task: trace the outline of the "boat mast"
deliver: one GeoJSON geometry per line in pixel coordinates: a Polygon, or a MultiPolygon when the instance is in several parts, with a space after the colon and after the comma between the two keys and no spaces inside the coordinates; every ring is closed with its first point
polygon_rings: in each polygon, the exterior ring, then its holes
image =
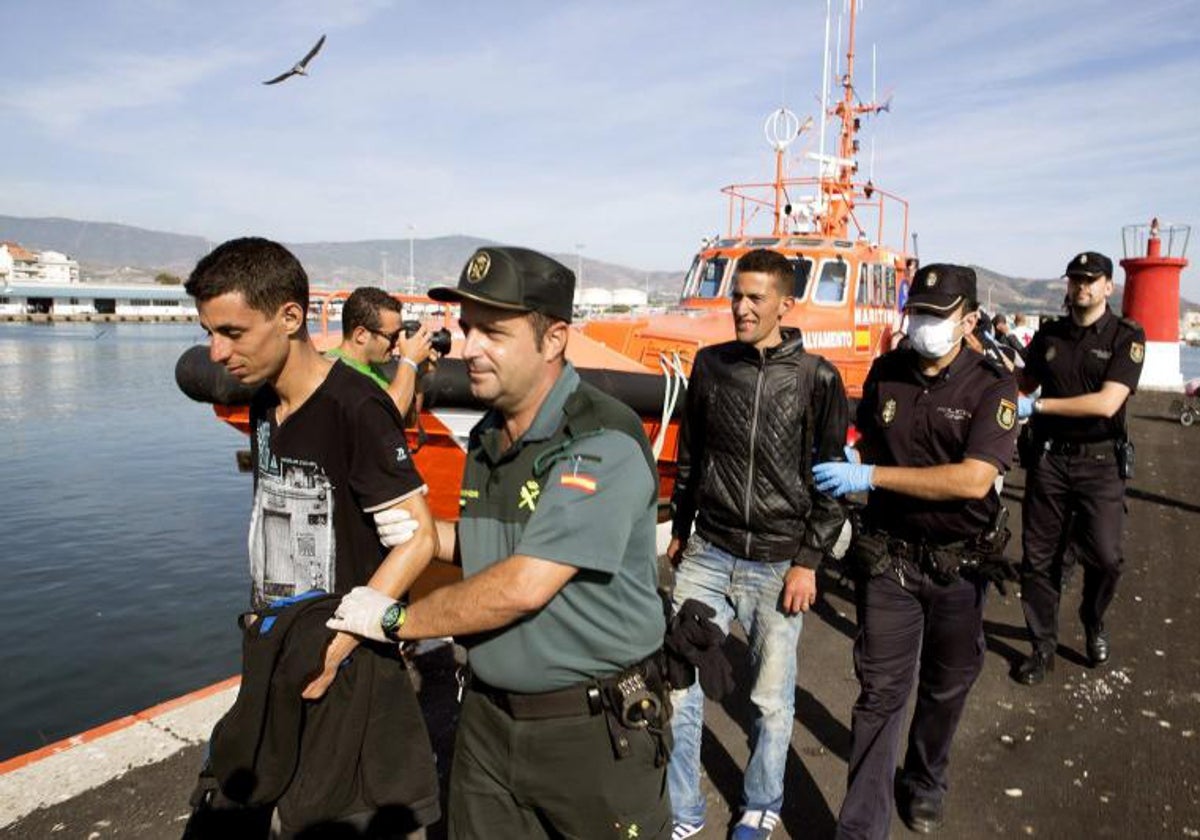
{"type": "Polygon", "coordinates": [[[822,153],[820,162],[822,175],[820,179],[821,202],[824,210],[820,218],[820,232],[828,238],[848,239],[851,215],[855,204],[856,190],[854,180],[858,170],[857,155],[860,146],[857,138],[862,116],[883,110],[876,102],[857,103],[853,80],[854,73],[855,41],[858,0],[849,0],[849,16],[845,72],[841,76],[842,95],[839,101],[829,110],[829,114],[840,120],[840,130],[836,156],[826,158],[822,153]]]}

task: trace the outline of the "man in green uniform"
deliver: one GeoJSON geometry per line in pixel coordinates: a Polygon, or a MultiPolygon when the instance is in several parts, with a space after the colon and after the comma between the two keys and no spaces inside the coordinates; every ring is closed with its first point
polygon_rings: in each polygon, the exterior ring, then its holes
{"type": "MultiPolygon", "coordinates": [[[[405,609],[389,595],[361,586],[345,598],[330,626],[373,638],[414,639],[454,635],[467,646],[473,677],[464,700],[451,773],[449,800],[450,837],[665,837],[671,830],[664,771],[667,753],[665,692],[655,660],[666,629],[656,585],[655,539],[657,472],[640,421],[625,405],[583,382],[565,358],[575,281],[572,271],[546,256],[522,248],[479,249],[465,266],[457,286],[431,289],[433,299],[461,303],[464,355],[472,394],[490,408],[471,433],[461,495],[461,520],[438,523],[438,558],[462,562],[464,581],[436,591],[405,609]]],[[[383,529],[384,542],[404,538],[383,529]]]]}
{"type": "Polygon", "coordinates": [[[420,365],[431,356],[431,334],[423,324],[413,335],[405,336],[401,303],[382,290],[374,287],[359,287],[346,299],[342,312],[342,340],[338,347],[329,351],[326,355],[336,358],[370,378],[386,391],[402,416],[406,415],[412,403],[420,365]],[[398,363],[395,376],[389,380],[381,366],[392,358],[394,350],[398,350],[398,363]]]}

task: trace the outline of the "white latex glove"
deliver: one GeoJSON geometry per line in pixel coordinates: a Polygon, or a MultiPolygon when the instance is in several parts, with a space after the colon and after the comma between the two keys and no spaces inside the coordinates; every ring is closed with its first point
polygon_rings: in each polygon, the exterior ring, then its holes
{"type": "Polygon", "coordinates": [[[343,597],[333,616],[327,623],[327,628],[383,642],[389,641],[384,634],[381,624],[384,612],[397,600],[368,586],[359,586],[343,597]]]}
{"type": "Polygon", "coordinates": [[[380,543],[386,547],[391,548],[409,541],[418,529],[418,524],[408,511],[401,508],[393,508],[373,514],[380,543]]]}

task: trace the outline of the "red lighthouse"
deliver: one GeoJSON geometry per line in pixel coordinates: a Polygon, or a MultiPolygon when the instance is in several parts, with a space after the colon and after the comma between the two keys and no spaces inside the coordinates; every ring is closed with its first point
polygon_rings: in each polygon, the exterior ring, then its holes
{"type": "Polygon", "coordinates": [[[1149,225],[1128,225],[1123,230],[1124,259],[1119,262],[1126,272],[1122,309],[1124,315],[1140,323],[1145,330],[1147,340],[1144,366],[1139,386],[1144,388],[1174,390],[1182,389],[1179,342],[1180,302],[1179,292],[1181,271],[1189,264],[1185,257],[1191,227],[1184,225],[1161,225],[1156,217],[1149,225]]]}

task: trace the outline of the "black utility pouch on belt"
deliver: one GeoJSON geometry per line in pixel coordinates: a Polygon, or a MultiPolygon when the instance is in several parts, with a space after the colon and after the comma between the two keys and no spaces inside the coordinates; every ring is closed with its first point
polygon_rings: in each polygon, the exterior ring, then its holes
{"type": "Polygon", "coordinates": [[[869,577],[880,575],[892,566],[892,561],[886,537],[882,534],[868,532],[856,527],[852,542],[847,554],[852,569],[855,573],[869,577]]]}
{"type": "Polygon", "coordinates": [[[1044,444],[1035,436],[1032,423],[1026,422],[1021,428],[1018,435],[1016,444],[1017,448],[1018,462],[1023,469],[1028,470],[1035,467],[1044,453],[1044,444]]]}
{"type": "Polygon", "coordinates": [[[1119,477],[1124,480],[1129,480],[1134,477],[1135,469],[1135,448],[1133,442],[1127,439],[1123,439],[1115,442],[1115,451],[1119,477]]]}
{"type": "Polygon", "coordinates": [[[938,547],[930,547],[922,552],[921,565],[934,581],[943,585],[950,583],[958,579],[966,558],[965,545],[938,547]]]}

